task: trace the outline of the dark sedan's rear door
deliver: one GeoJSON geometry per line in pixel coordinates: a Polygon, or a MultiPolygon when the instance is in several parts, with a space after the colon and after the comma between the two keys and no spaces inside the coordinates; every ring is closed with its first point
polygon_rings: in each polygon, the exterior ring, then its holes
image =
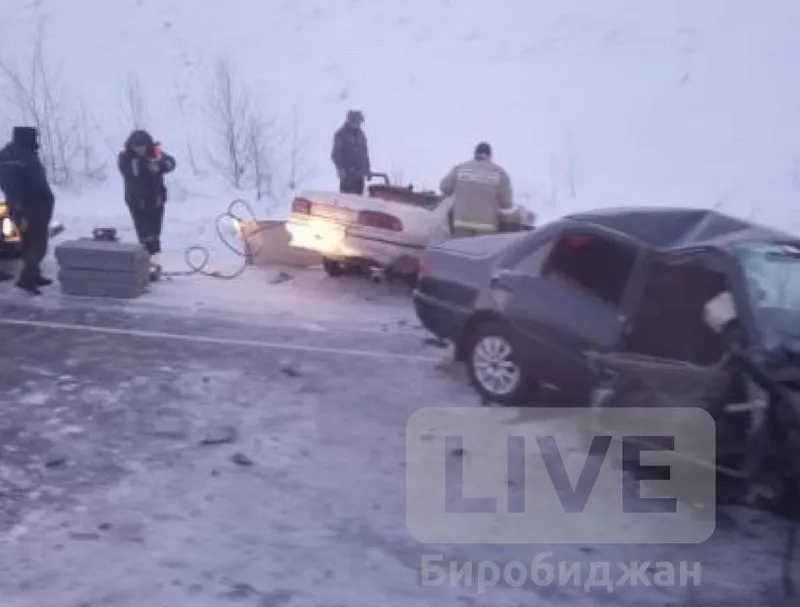
{"type": "Polygon", "coordinates": [[[495,284],[501,288],[508,286],[504,307],[505,314],[519,332],[531,373],[541,381],[568,391],[572,388],[582,392],[592,376],[584,353],[588,350],[606,351],[618,347],[627,324],[623,310],[639,255],[636,246],[592,229],[576,228],[559,233],[511,267],[500,271],[495,284]]]}

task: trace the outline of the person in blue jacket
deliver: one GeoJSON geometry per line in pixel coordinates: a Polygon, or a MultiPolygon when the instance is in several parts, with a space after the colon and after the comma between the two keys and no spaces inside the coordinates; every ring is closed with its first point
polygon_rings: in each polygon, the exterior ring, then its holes
{"type": "Polygon", "coordinates": [[[55,196],[49,184],[42,162],[39,157],[39,132],[34,126],[18,126],[13,129],[12,140],[0,152],[0,188],[5,194],[11,219],[15,222],[21,233],[23,266],[16,284],[20,288],[32,294],[40,294],[40,287],[52,284],[51,280],[44,277],[41,272],[41,264],[48,250],[49,228],[54,208],[55,196]]]}

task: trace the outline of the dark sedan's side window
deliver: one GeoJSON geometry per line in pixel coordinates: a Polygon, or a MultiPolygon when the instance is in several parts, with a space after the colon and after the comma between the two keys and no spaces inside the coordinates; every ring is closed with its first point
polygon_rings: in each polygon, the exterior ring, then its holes
{"type": "Polygon", "coordinates": [[[636,259],[636,249],[621,243],[595,234],[567,233],[556,240],[542,270],[542,276],[559,280],[574,288],[589,293],[615,307],[620,304],[633,270],[636,259]]]}
{"type": "Polygon", "coordinates": [[[521,258],[514,266],[514,270],[533,276],[537,276],[541,275],[542,271],[557,239],[552,239],[541,244],[521,258]]]}

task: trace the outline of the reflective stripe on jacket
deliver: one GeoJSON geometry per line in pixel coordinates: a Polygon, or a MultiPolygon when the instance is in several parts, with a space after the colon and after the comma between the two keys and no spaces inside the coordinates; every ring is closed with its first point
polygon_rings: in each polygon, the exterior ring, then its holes
{"type": "Polygon", "coordinates": [[[498,225],[495,223],[485,223],[453,219],[453,229],[461,229],[478,232],[494,233],[498,231],[498,225]]]}
{"type": "Polygon", "coordinates": [[[445,196],[453,196],[453,224],[464,228],[492,232],[498,231],[500,222],[500,209],[513,209],[511,182],[505,170],[487,159],[477,158],[456,166],[445,176],[440,185],[442,192],[445,196]]]}

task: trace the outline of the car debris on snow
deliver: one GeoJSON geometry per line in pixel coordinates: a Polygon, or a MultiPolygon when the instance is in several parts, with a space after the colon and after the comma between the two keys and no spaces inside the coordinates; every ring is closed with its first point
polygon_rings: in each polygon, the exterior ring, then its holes
{"type": "Polygon", "coordinates": [[[69,534],[72,539],[80,541],[92,541],[99,540],[101,536],[99,534],[92,532],[74,532],[74,531],[69,534]]]}
{"type": "Polygon", "coordinates": [[[216,445],[230,443],[236,440],[238,433],[236,428],[232,426],[214,426],[207,429],[204,437],[200,442],[201,445],[216,445]]]}
{"type": "Polygon", "coordinates": [[[427,337],[423,340],[425,345],[439,348],[443,349],[447,348],[449,344],[448,344],[447,340],[435,337],[427,337]]]}
{"type": "Polygon", "coordinates": [[[295,279],[294,275],[288,273],[283,271],[279,271],[274,277],[269,280],[269,284],[279,284],[295,279]]]}
{"type": "Polygon", "coordinates": [[[60,456],[52,457],[45,461],[44,467],[49,468],[56,468],[64,466],[68,461],[66,457],[60,456]]]}
{"type": "Polygon", "coordinates": [[[253,460],[241,453],[236,453],[231,457],[231,461],[236,464],[242,466],[250,466],[254,465],[253,460]]]}
{"type": "Polygon", "coordinates": [[[284,360],[280,362],[280,372],[289,377],[300,377],[302,374],[299,369],[297,365],[293,361],[289,360],[284,360]]]}

